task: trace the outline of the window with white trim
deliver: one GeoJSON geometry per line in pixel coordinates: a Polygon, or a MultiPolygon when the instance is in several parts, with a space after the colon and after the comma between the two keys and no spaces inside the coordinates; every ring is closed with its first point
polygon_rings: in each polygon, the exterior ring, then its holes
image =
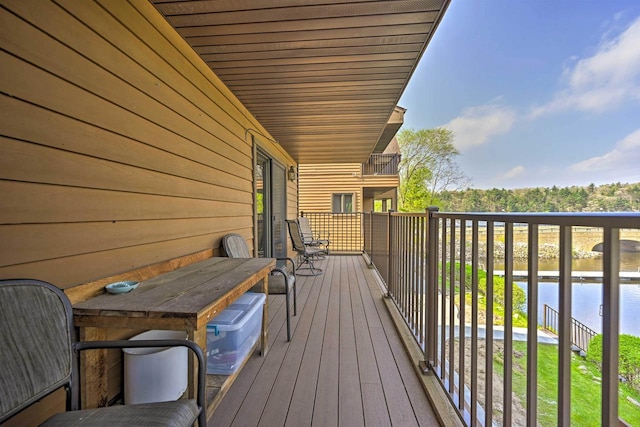
{"type": "Polygon", "coordinates": [[[353,193],[334,193],[332,196],[332,213],[353,213],[353,193]]]}

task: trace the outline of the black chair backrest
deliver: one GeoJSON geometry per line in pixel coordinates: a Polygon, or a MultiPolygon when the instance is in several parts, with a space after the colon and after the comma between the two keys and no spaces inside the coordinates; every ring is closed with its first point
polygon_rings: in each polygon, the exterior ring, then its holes
{"type": "Polygon", "coordinates": [[[245,239],[240,234],[231,233],[224,236],[222,240],[223,247],[227,256],[230,258],[253,258],[246,243],[245,239]]]}
{"type": "Polygon", "coordinates": [[[72,346],[73,338],[72,308],[68,299],[62,291],[51,284],[34,280],[2,280],[0,284],[0,340],[2,347],[0,354],[0,388],[2,395],[0,402],[0,423],[64,385],[70,387],[74,394],[68,404],[68,409],[76,410],[78,404],[77,387],[72,387],[75,376],[76,361],[72,346]]]}
{"type": "Polygon", "coordinates": [[[300,230],[298,222],[295,220],[286,220],[288,225],[289,232],[292,242],[293,248],[299,253],[305,253],[305,247],[300,230]]]}

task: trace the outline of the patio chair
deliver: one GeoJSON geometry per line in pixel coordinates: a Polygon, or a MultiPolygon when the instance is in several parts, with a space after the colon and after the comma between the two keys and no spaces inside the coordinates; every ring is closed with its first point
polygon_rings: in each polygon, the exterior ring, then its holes
{"type": "Polygon", "coordinates": [[[319,235],[314,235],[310,225],[309,219],[306,217],[298,217],[297,219],[300,229],[303,240],[304,243],[310,246],[318,247],[323,250],[324,253],[328,255],[329,250],[330,239],[321,239],[319,235]]]}
{"type": "Polygon", "coordinates": [[[294,249],[297,253],[300,260],[298,268],[298,274],[303,275],[314,276],[322,274],[322,269],[315,267],[314,258],[325,253],[322,249],[304,244],[303,238],[297,220],[286,220],[288,225],[289,233],[292,243],[294,249]],[[310,274],[303,274],[299,272],[304,269],[305,270],[310,270],[310,274]],[[310,267],[301,267],[302,264],[306,264],[310,267]]]}
{"type": "Polygon", "coordinates": [[[58,288],[46,282],[24,279],[0,280],[0,339],[2,346],[0,353],[0,387],[2,394],[0,401],[0,424],[61,387],[67,390],[67,412],[55,414],[41,425],[48,426],[77,426],[81,425],[100,426],[128,425],[145,426],[191,426],[197,421],[200,426],[206,426],[205,388],[206,378],[206,367],[201,349],[193,342],[186,340],[135,340],[76,342],[71,303],[65,294],[58,288]],[[79,386],[78,351],[90,349],[145,347],[167,347],[185,346],[195,353],[198,361],[198,382],[197,399],[180,399],[176,401],[130,405],[118,405],[102,408],[79,410],[79,386]]]}
{"type": "MultiPolygon", "coordinates": [[[[285,294],[286,311],[287,341],[290,341],[290,294],[293,293],[293,302],[294,316],[297,315],[296,286],[296,266],[293,258],[276,258],[277,261],[284,262],[285,266],[278,266],[272,271],[268,281],[268,294],[285,294]]],[[[244,238],[238,234],[232,233],[224,236],[222,240],[223,248],[227,256],[231,258],[252,258],[251,254],[244,238]]],[[[262,284],[258,284],[251,289],[251,291],[258,292],[262,292],[262,284]]]]}

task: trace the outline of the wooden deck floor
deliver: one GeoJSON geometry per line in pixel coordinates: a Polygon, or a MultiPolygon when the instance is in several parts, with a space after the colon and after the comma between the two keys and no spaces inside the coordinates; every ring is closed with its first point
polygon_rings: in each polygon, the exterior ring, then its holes
{"type": "Polygon", "coordinates": [[[209,422],[213,426],[390,426],[437,426],[438,422],[429,401],[423,391],[382,299],[382,295],[372,273],[361,256],[331,256],[319,263],[325,273],[315,277],[299,277],[297,316],[292,317],[292,340],[287,344],[284,305],[284,296],[269,296],[269,332],[270,350],[265,358],[255,354],[246,364],[209,422]]]}

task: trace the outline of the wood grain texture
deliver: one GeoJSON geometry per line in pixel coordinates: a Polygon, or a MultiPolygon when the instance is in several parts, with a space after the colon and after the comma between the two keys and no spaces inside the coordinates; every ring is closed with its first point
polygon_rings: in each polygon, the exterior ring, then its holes
{"type": "MultiPolygon", "coordinates": [[[[420,386],[412,363],[406,355],[375,278],[360,256],[331,256],[321,263],[325,273],[315,277],[299,277],[298,316],[292,317],[292,340],[287,342],[283,315],[274,314],[270,323],[272,347],[265,359],[253,355],[222,402],[210,419],[210,423],[217,426],[239,426],[246,425],[269,426],[334,425],[364,426],[419,425],[439,425],[428,400],[420,386]],[[355,396],[345,395],[350,388],[355,396]]],[[[272,305],[285,299],[280,295],[271,295],[272,305]]]]}
{"type": "MultiPolygon", "coordinates": [[[[88,341],[106,340],[108,328],[122,328],[165,329],[186,331],[189,339],[196,343],[206,352],[207,340],[207,323],[260,280],[267,281],[268,274],[275,265],[275,260],[262,258],[236,259],[218,257],[206,259],[142,282],[131,292],[117,295],[105,294],[75,304],[73,308],[74,324],[80,331],[80,339],[88,341]]],[[[106,350],[83,352],[82,365],[84,375],[82,391],[83,408],[105,406],[109,401],[108,362],[106,350]]],[[[198,369],[206,369],[206,366],[198,366],[195,357],[189,357],[189,380],[188,397],[195,398],[198,369]]],[[[229,376],[216,397],[209,391],[210,395],[219,401],[238,374],[229,376]]],[[[264,327],[269,316],[264,315],[264,327]]]]}
{"type": "MultiPolygon", "coordinates": [[[[64,288],[112,277],[156,263],[212,248],[218,254],[219,238],[230,231],[251,235],[253,226],[253,173],[252,142],[247,133],[248,127],[268,136],[266,131],[149,3],[51,1],[28,5],[23,2],[7,0],[0,10],[0,35],[3,41],[0,75],[0,188],[3,198],[0,213],[0,234],[7,243],[1,251],[0,277],[30,277],[45,280],[64,288]]],[[[280,163],[294,164],[289,155],[267,138],[264,143],[280,163]]],[[[295,185],[288,195],[295,197],[295,185]]]]}

